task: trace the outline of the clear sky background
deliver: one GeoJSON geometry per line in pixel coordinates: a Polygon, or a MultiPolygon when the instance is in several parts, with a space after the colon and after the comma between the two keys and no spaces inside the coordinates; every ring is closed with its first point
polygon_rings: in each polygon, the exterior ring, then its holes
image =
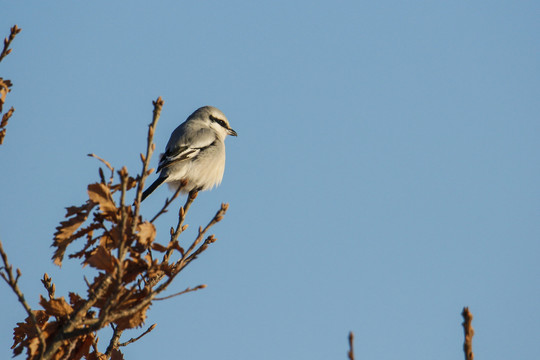
{"type": "MultiPolygon", "coordinates": [[[[52,236],[68,205],[80,205],[87,199],[86,184],[97,181],[99,163],[85,155],[93,152],[134,174],[140,171],[139,153],[144,151],[147,127],[151,119],[152,100],[162,95],[165,103],[156,136],[157,152],[162,152],[171,131],[199,106],[212,104],[225,112],[239,137],[227,139],[227,167],[221,188],[200,194],[187,220],[193,230],[207,222],[223,201],[231,204],[226,218],[213,229],[219,240],[172,287],[171,293],[204,283],[207,289],[153,305],[147,324],[158,323],[157,328],[142,340],[123,349],[127,359],[346,359],[348,331],[355,331],[357,359],[462,359],[461,309],[468,305],[474,316],[474,351],[478,359],[540,359],[540,117],[540,22],[540,2],[529,1],[179,1],[81,2],[5,1],[1,3],[0,36],[5,37],[14,23],[23,29],[13,43],[13,52],[0,65],[0,75],[15,83],[6,103],[16,108],[0,151],[0,236],[13,264],[22,269],[21,285],[32,305],[37,307],[38,295],[46,293],[39,280],[47,271],[56,283],[58,296],[83,287],[83,274],[74,260],[57,269],[50,261],[52,236]]],[[[0,285],[0,359],[11,357],[12,327],[26,315],[7,285],[0,285]]],[[[151,217],[171,193],[162,186],[143,205],[143,215],[151,217]]],[[[156,223],[162,244],[177,218],[173,210],[156,223]]],[[[126,334],[123,340],[139,334],[140,330],[126,334]]],[[[183,241],[194,238],[190,231],[183,241]]]]}

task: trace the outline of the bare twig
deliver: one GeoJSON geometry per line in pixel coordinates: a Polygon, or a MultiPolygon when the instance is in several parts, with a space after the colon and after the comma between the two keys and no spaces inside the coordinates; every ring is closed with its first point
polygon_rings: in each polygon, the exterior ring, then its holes
{"type": "Polygon", "coordinates": [[[10,286],[12,290],[16,295],[19,301],[25,310],[32,321],[34,327],[39,339],[40,345],[39,354],[41,358],[41,356],[45,350],[46,343],[44,335],[39,325],[35,316],[25,298],[18,285],[18,279],[21,275],[20,271],[18,268],[16,278],[13,274],[13,267],[9,263],[7,256],[3,248],[2,242],[0,240],[0,255],[2,259],[4,266],[0,270],[0,275],[6,282],[10,286]]]}
{"type": "Polygon", "coordinates": [[[120,177],[121,183],[121,190],[120,209],[121,213],[120,228],[121,233],[120,238],[120,243],[118,247],[118,252],[117,259],[118,257],[117,268],[117,281],[120,282],[123,275],[123,262],[126,250],[126,241],[128,238],[128,234],[126,234],[126,223],[127,219],[125,201],[125,197],[127,190],[127,182],[129,176],[125,167],[124,167],[117,173],[120,177]]]}
{"type": "MultiPolygon", "coordinates": [[[[197,191],[191,191],[187,197],[185,205],[179,209],[179,218],[178,223],[176,228],[173,233],[171,227],[171,232],[170,245],[178,241],[180,234],[187,229],[187,224],[185,227],[184,224],[187,212],[194,201],[197,197],[197,191]]],[[[173,249],[171,245],[163,257],[163,262],[168,262],[173,249]]],[[[186,185],[182,183],[177,190],[177,192],[181,190],[181,188],[186,185]]]]}
{"type": "Polygon", "coordinates": [[[165,300],[178,296],[191,292],[206,288],[206,285],[204,284],[202,285],[200,285],[194,288],[189,288],[189,287],[183,291],[171,295],[164,297],[160,298],[156,298],[153,300],[158,301],[165,300]]]}
{"type": "Polygon", "coordinates": [[[121,336],[123,332],[122,330],[119,330],[117,326],[111,325],[111,326],[113,330],[113,335],[106,350],[105,355],[107,356],[107,360],[111,355],[113,350],[118,348],[119,346],[119,341],[121,336]]]}
{"type": "Polygon", "coordinates": [[[134,203],[135,210],[134,213],[134,218],[132,231],[134,234],[138,224],[138,217],[140,212],[140,208],[141,198],[146,178],[149,174],[148,170],[150,162],[155,146],[153,139],[156,126],[159,119],[160,115],[164,102],[162,98],[158,97],[153,103],[154,108],[153,113],[153,119],[148,128],[147,143],[146,155],[141,154],[141,159],[143,163],[143,166],[139,181],[137,183],[137,188],[136,197],[134,203]]]}
{"type": "Polygon", "coordinates": [[[17,34],[21,32],[21,29],[16,26],[18,25],[14,25],[10,30],[10,35],[4,39],[4,46],[2,51],[0,54],[0,63],[9,53],[10,55],[11,49],[9,47],[11,43],[14,39],[17,34]]]}
{"type": "Polygon", "coordinates": [[[87,156],[96,158],[97,159],[103,163],[111,172],[111,174],[109,180],[109,184],[112,184],[114,177],[114,169],[109,162],[104,159],[100,157],[95,154],[91,153],[92,154],[87,154],[87,156]]]}
{"type": "Polygon", "coordinates": [[[43,279],[41,280],[48,293],[50,299],[54,298],[55,290],[55,286],[52,282],[52,280],[48,274],[46,273],[45,272],[43,279]]]}
{"type": "Polygon", "coordinates": [[[76,342],[78,341],[72,341],[69,346],[67,350],[67,352],[65,356],[66,359],[70,359],[73,352],[78,343],[76,342]]]}
{"type": "Polygon", "coordinates": [[[146,331],[136,338],[132,338],[129,340],[123,343],[120,343],[116,346],[121,347],[126,346],[136,341],[137,341],[149,333],[155,328],[157,324],[154,324],[150,326],[146,331]]]}
{"type": "Polygon", "coordinates": [[[353,348],[354,335],[352,331],[349,334],[348,338],[349,346],[348,356],[349,360],[354,360],[354,346],[353,348]]]}
{"type": "Polygon", "coordinates": [[[184,253],[181,259],[176,262],[175,267],[175,271],[179,272],[182,269],[194,259],[195,259],[198,254],[205,250],[209,243],[213,243],[216,239],[213,235],[207,238],[204,243],[194,253],[190,255],[191,251],[193,251],[197,245],[201,242],[206,232],[214,225],[218,222],[222,220],[223,216],[225,215],[229,205],[225,203],[222,203],[221,207],[213,218],[204,229],[199,228],[199,234],[188,250],[184,253]]]}
{"type": "Polygon", "coordinates": [[[94,337],[91,347],[92,346],[93,349],[96,354],[99,353],[97,346],[98,340],[98,338],[99,337],[95,336],[94,337]]]}
{"type": "Polygon", "coordinates": [[[472,326],[472,322],[473,316],[468,307],[464,307],[462,313],[464,321],[462,324],[464,331],[464,343],[463,347],[465,355],[465,360],[473,360],[474,356],[472,348],[472,339],[474,335],[474,330],[472,326]]]}
{"type": "MultiPolygon", "coordinates": [[[[1,114],[0,123],[0,146],[3,142],[7,131],[6,127],[10,118],[15,110],[12,106],[7,112],[2,115],[3,107],[5,100],[6,96],[11,90],[12,85],[11,81],[6,79],[0,78],[0,116],[1,114]]],[[[2,51],[0,54],[0,63],[12,50],[8,48],[14,39],[17,34],[22,30],[15,25],[10,29],[10,36],[4,39],[4,46],[2,51]]]]}
{"type": "MultiPolygon", "coordinates": [[[[206,250],[209,245],[217,240],[213,235],[206,238],[203,244],[192,253],[191,253],[202,240],[205,234],[213,225],[222,220],[228,208],[229,204],[222,203],[221,207],[213,218],[205,228],[199,228],[199,234],[192,244],[189,249],[182,254],[182,258],[180,259],[174,264],[172,273],[165,282],[161,283],[156,289],[152,289],[150,294],[147,298],[151,301],[155,299],[157,295],[165,291],[170,284],[179,273],[184,268],[201,253],[206,250]]],[[[196,197],[196,193],[190,193],[186,205],[190,205],[196,197]]],[[[163,276],[160,276],[150,282],[150,289],[159,282],[163,276]]],[[[183,220],[181,218],[177,230],[184,228],[182,225],[183,220]]],[[[185,216],[185,213],[181,207],[179,216],[181,217],[185,216]]],[[[140,308],[144,305],[139,304],[140,308]]],[[[189,210],[189,206],[185,206],[187,207],[189,210]]],[[[174,233],[171,235],[174,237],[174,233]]],[[[174,238],[171,241],[172,242],[174,238]]]]}
{"type": "MultiPolygon", "coordinates": [[[[6,131],[7,133],[6,127],[10,118],[15,110],[12,106],[2,117],[0,123],[0,145],[2,145],[5,137],[6,131]]],[[[7,83],[2,81],[2,78],[0,78],[0,87],[4,87],[5,90],[6,88],[4,85],[7,83]]],[[[0,112],[1,112],[3,104],[2,99],[0,99],[0,112]]],[[[10,89],[8,88],[7,88],[8,91],[10,89]]]]}
{"type": "Polygon", "coordinates": [[[162,208],[150,221],[152,223],[160,216],[166,212],[169,205],[177,198],[181,191],[181,187],[178,187],[178,188],[171,198],[167,198],[163,207],[162,208]]]}

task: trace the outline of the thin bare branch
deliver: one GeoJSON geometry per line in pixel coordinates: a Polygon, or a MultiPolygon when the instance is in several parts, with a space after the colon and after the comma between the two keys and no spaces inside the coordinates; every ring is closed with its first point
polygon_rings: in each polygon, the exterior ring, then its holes
{"type": "Polygon", "coordinates": [[[68,359],[70,359],[73,352],[78,343],[77,341],[72,341],[70,344],[68,349],[67,350],[65,358],[68,359]]]}
{"type": "Polygon", "coordinates": [[[123,330],[119,330],[118,328],[111,324],[111,326],[113,329],[113,335],[106,350],[105,355],[107,356],[107,360],[111,355],[113,350],[118,348],[119,346],[119,341],[121,336],[123,332],[123,330]]]}
{"type": "Polygon", "coordinates": [[[39,353],[41,358],[41,356],[45,350],[46,343],[44,335],[40,327],[34,314],[31,309],[18,285],[18,281],[17,281],[20,276],[20,271],[18,268],[16,278],[13,274],[13,267],[9,263],[7,255],[3,248],[2,242],[0,240],[0,255],[2,259],[4,266],[0,270],[0,275],[6,282],[10,286],[12,290],[16,295],[19,301],[32,321],[34,327],[39,339],[40,343],[40,348],[39,353]]]}
{"type": "MultiPolygon", "coordinates": [[[[5,100],[6,96],[11,90],[12,84],[10,80],[6,79],[0,78],[0,116],[1,114],[0,123],[0,145],[2,145],[7,131],[8,122],[16,109],[12,106],[7,112],[2,115],[3,107],[5,100]]],[[[2,51],[0,54],[0,63],[12,50],[8,48],[14,39],[17,34],[22,30],[15,25],[10,29],[10,36],[4,39],[4,46],[2,51]]]]}
{"type": "Polygon", "coordinates": [[[472,326],[472,322],[473,316],[468,307],[464,307],[462,312],[462,316],[464,320],[462,324],[464,331],[464,343],[463,347],[465,356],[465,360],[474,360],[474,354],[472,348],[472,339],[474,335],[474,330],[472,326]]]}
{"type": "Polygon", "coordinates": [[[0,54],[0,62],[11,52],[11,48],[10,50],[9,47],[11,43],[14,39],[17,34],[21,32],[21,29],[16,26],[18,25],[14,25],[11,29],[10,27],[10,33],[9,37],[5,38],[4,41],[4,46],[2,51],[0,54]]]}
{"type": "Polygon", "coordinates": [[[43,278],[41,281],[48,293],[50,299],[54,298],[55,290],[55,286],[52,282],[52,280],[48,274],[46,273],[45,273],[43,278]]]}
{"type": "Polygon", "coordinates": [[[146,178],[149,174],[148,171],[152,155],[155,148],[153,141],[155,130],[164,102],[162,98],[158,97],[153,103],[154,108],[153,111],[153,119],[148,128],[146,156],[141,156],[143,163],[142,171],[138,182],[137,183],[137,190],[135,199],[134,204],[135,211],[134,212],[134,219],[132,227],[132,233],[135,233],[138,223],[138,219],[140,211],[141,196],[143,191],[146,178]]]}
{"type": "Polygon", "coordinates": [[[114,169],[109,162],[100,157],[95,154],[91,153],[92,154],[87,154],[87,156],[96,158],[97,159],[103,163],[111,172],[111,174],[109,180],[109,184],[112,184],[114,177],[114,169]]]}
{"type": "Polygon", "coordinates": [[[155,328],[157,324],[154,324],[150,326],[146,331],[136,338],[132,338],[129,340],[123,343],[120,343],[116,346],[121,347],[126,346],[137,341],[149,333],[155,328]]]}
{"type": "Polygon", "coordinates": [[[178,296],[191,292],[197,291],[198,290],[203,289],[207,287],[204,283],[203,285],[200,285],[194,288],[189,288],[189,287],[183,291],[164,297],[158,298],[153,299],[156,301],[166,300],[177,296],[178,296]]]}
{"type": "MultiPolygon", "coordinates": [[[[170,245],[177,242],[180,235],[188,226],[184,226],[185,217],[195,199],[197,198],[197,192],[192,190],[187,197],[185,205],[179,209],[179,218],[177,226],[175,230],[171,235],[170,241],[170,245]]],[[[171,245],[165,254],[163,258],[163,262],[168,262],[173,249],[171,245]]],[[[177,193],[185,185],[183,184],[178,187],[177,193]]]]}
{"type": "MultiPolygon", "coordinates": [[[[12,106],[8,111],[2,115],[1,112],[2,113],[6,95],[11,91],[10,88],[12,85],[11,81],[6,79],[0,78],[0,114],[2,117],[0,119],[0,145],[2,145],[6,134],[6,127],[10,118],[15,110],[12,106]]],[[[12,50],[8,48],[14,39],[17,34],[22,30],[15,25],[10,29],[10,36],[4,39],[4,46],[2,51],[0,54],[0,63],[12,50]]]]}
{"type": "Polygon", "coordinates": [[[120,177],[121,183],[121,189],[120,212],[121,210],[120,229],[121,233],[120,238],[120,243],[118,247],[117,263],[117,281],[121,281],[123,274],[123,265],[122,265],[125,255],[125,248],[128,237],[126,226],[127,217],[126,210],[125,201],[125,197],[127,190],[127,182],[129,176],[125,167],[124,167],[117,173],[120,177]]]}
{"type": "Polygon", "coordinates": [[[215,242],[215,237],[211,236],[207,238],[203,244],[192,254],[190,254],[195,248],[202,240],[205,234],[212,226],[221,221],[224,216],[225,215],[229,205],[225,203],[222,203],[221,207],[213,218],[204,229],[200,228],[199,230],[199,234],[188,250],[184,253],[181,259],[176,262],[175,267],[176,271],[180,271],[182,269],[199,255],[203,251],[204,251],[209,244],[215,242]]]}
{"type": "Polygon", "coordinates": [[[354,349],[353,345],[354,339],[354,335],[352,331],[349,334],[348,338],[349,346],[348,356],[349,360],[354,360],[354,349]]]}
{"type": "MultiPolygon", "coordinates": [[[[0,145],[2,145],[5,137],[6,131],[7,133],[6,127],[8,123],[8,121],[11,117],[16,108],[12,107],[2,116],[0,123],[0,145]]],[[[3,104],[1,98],[0,101],[0,112],[1,112],[3,104]]],[[[1,77],[0,80],[2,80],[1,77]]]]}
{"type": "Polygon", "coordinates": [[[158,218],[158,217],[167,212],[167,209],[170,204],[178,197],[181,191],[181,187],[178,187],[178,188],[170,199],[168,197],[165,201],[165,203],[161,210],[149,221],[152,223],[158,218]]]}

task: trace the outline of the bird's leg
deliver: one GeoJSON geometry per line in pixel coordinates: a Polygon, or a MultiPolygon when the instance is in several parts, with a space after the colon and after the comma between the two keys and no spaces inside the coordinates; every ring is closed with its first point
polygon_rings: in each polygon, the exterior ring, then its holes
{"type": "Polygon", "coordinates": [[[181,189],[186,187],[188,183],[188,180],[186,179],[181,179],[178,188],[181,189]]]}
{"type": "Polygon", "coordinates": [[[196,199],[197,195],[198,195],[198,191],[201,189],[199,188],[200,189],[195,189],[190,191],[189,194],[189,198],[192,200],[196,199]]]}

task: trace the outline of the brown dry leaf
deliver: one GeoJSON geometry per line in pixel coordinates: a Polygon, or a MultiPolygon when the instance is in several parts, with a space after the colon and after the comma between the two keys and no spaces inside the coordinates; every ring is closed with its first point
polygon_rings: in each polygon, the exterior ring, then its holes
{"type": "MultiPolygon", "coordinates": [[[[20,354],[23,350],[27,341],[32,338],[37,337],[37,334],[31,318],[27,317],[24,322],[17,323],[17,325],[13,331],[13,338],[14,342],[12,347],[14,356],[20,354]]],[[[48,321],[49,317],[43,310],[32,311],[38,323],[38,326],[42,327],[48,321]]]]}
{"type": "Polygon", "coordinates": [[[39,355],[38,354],[40,346],[40,342],[38,337],[37,336],[29,340],[27,346],[27,351],[28,355],[33,356],[39,355]]]}
{"type": "Polygon", "coordinates": [[[57,266],[61,266],[64,255],[68,245],[77,238],[84,235],[84,233],[80,234],[80,232],[75,235],[73,235],[78,228],[87,220],[88,216],[95,205],[95,204],[90,201],[79,207],[71,207],[67,208],[66,218],[73,217],[60,223],[54,235],[53,245],[52,246],[57,248],[52,258],[57,266]]]}
{"type": "Polygon", "coordinates": [[[119,232],[116,230],[118,229],[114,228],[109,231],[105,233],[100,237],[99,241],[99,245],[102,246],[107,249],[111,249],[115,248],[117,243],[118,243],[116,234],[119,232]],[[110,236],[112,235],[113,237],[110,236]]]}
{"type": "Polygon", "coordinates": [[[0,145],[4,144],[3,143],[4,137],[5,139],[6,129],[1,129],[0,132],[0,145]]]}
{"type": "Polygon", "coordinates": [[[127,184],[127,190],[129,190],[136,187],[137,185],[137,180],[134,178],[130,176],[128,179],[127,184]]]}
{"type": "Polygon", "coordinates": [[[145,262],[146,260],[147,268],[150,268],[154,266],[157,266],[157,259],[153,259],[150,253],[147,253],[144,257],[145,262]]]}
{"type": "Polygon", "coordinates": [[[122,330],[130,328],[134,328],[139,327],[143,325],[146,318],[146,312],[150,306],[151,305],[148,305],[142,309],[138,312],[132,315],[121,318],[114,321],[118,326],[118,330],[122,330]]]}
{"type": "Polygon", "coordinates": [[[0,127],[5,127],[7,124],[9,119],[12,115],[15,110],[14,107],[11,107],[2,117],[2,119],[0,123],[0,127]]]}
{"type": "Polygon", "coordinates": [[[16,324],[18,325],[13,329],[13,337],[14,343],[12,347],[13,348],[18,344],[22,342],[26,337],[30,337],[34,335],[35,335],[35,333],[34,326],[29,323],[29,321],[30,317],[28,317],[25,322],[21,322],[16,324]]]}
{"type": "Polygon", "coordinates": [[[80,305],[86,301],[80,296],[76,293],[72,292],[69,292],[69,299],[70,305],[74,308],[76,308],[80,305]]]}
{"type": "Polygon", "coordinates": [[[105,273],[100,272],[97,276],[95,276],[93,280],[90,284],[88,288],[88,291],[89,295],[96,290],[97,287],[100,286],[101,282],[104,281],[107,276],[105,273]]]}
{"type": "Polygon", "coordinates": [[[71,359],[80,359],[84,356],[88,356],[90,349],[91,346],[94,340],[94,338],[93,334],[89,334],[81,338],[78,339],[78,343],[75,348],[76,348],[76,352],[69,358],[71,359]]]}
{"type": "Polygon", "coordinates": [[[164,272],[167,276],[171,276],[175,267],[173,263],[173,265],[169,264],[163,262],[163,263],[160,264],[159,269],[164,272]]]}
{"type": "Polygon", "coordinates": [[[10,88],[12,85],[11,81],[6,79],[0,78],[0,111],[2,111],[2,106],[5,102],[6,95],[11,91],[10,88]]]}
{"type": "Polygon", "coordinates": [[[151,223],[147,221],[144,222],[140,224],[139,224],[137,228],[138,232],[138,242],[146,248],[151,245],[154,240],[156,235],[156,231],[155,226],[151,223]]]}
{"type": "Polygon", "coordinates": [[[88,193],[90,200],[100,205],[100,210],[107,216],[111,216],[115,221],[116,217],[117,209],[109,189],[106,184],[95,183],[88,185],[88,193]]]}
{"type": "Polygon", "coordinates": [[[70,314],[74,309],[65,301],[64,297],[57,298],[47,301],[44,297],[40,295],[40,305],[44,308],[48,315],[53,316],[64,317],[70,314]]]}
{"type": "Polygon", "coordinates": [[[93,231],[98,229],[101,228],[101,224],[97,223],[92,223],[86,227],[82,228],[74,234],[73,233],[73,238],[76,239],[77,239],[86,235],[90,235],[89,241],[93,239],[91,238],[93,231]]]}
{"type": "Polygon", "coordinates": [[[124,261],[124,275],[122,281],[127,284],[133,281],[146,270],[147,267],[145,262],[140,259],[128,259],[124,261]]]}
{"type": "Polygon", "coordinates": [[[87,227],[80,229],[77,233],[72,236],[76,239],[83,236],[81,235],[86,235],[86,243],[84,247],[80,251],[73,253],[68,256],[70,258],[77,258],[88,257],[89,253],[88,249],[94,245],[98,238],[93,238],[93,231],[101,227],[101,224],[97,223],[92,223],[87,227]]]}
{"type": "Polygon", "coordinates": [[[22,344],[18,344],[20,345],[14,345],[10,348],[13,349],[13,357],[15,357],[21,354],[24,349],[24,345],[22,344]]]}
{"type": "Polygon", "coordinates": [[[124,360],[124,357],[121,351],[117,349],[113,349],[111,353],[111,360],[124,360]]]}
{"type": "Polygon", "coordinates": [[[152,243],[152,249],[157,251],[160,252],[164,252],[168,250],[168,248],[158,243],[152,243]]]}
{"type": "Polygon", "coordinates": [[[99,352],[93,351],[87,357],[86,355],[86,360],[107,360],[107,356],[106,355],[99,352]]]}
{"type": "Polygon", "coordinates": [[[104,270],[108,272],[112,272],[115,266],[116,260],[103,246],[98,246],[92,253],[92,255],[87,259],[86,259],[84,263],[101,270],[104,270]]]}
{"type": "Polygon", "coordinates": [[[53,322],[47,322],[43,328],[42,327],[42,331],[46,339],[54,335],[58,329],[59,325],[60,325],[59,322],[55,321],[51,321],[53,322]]]}

